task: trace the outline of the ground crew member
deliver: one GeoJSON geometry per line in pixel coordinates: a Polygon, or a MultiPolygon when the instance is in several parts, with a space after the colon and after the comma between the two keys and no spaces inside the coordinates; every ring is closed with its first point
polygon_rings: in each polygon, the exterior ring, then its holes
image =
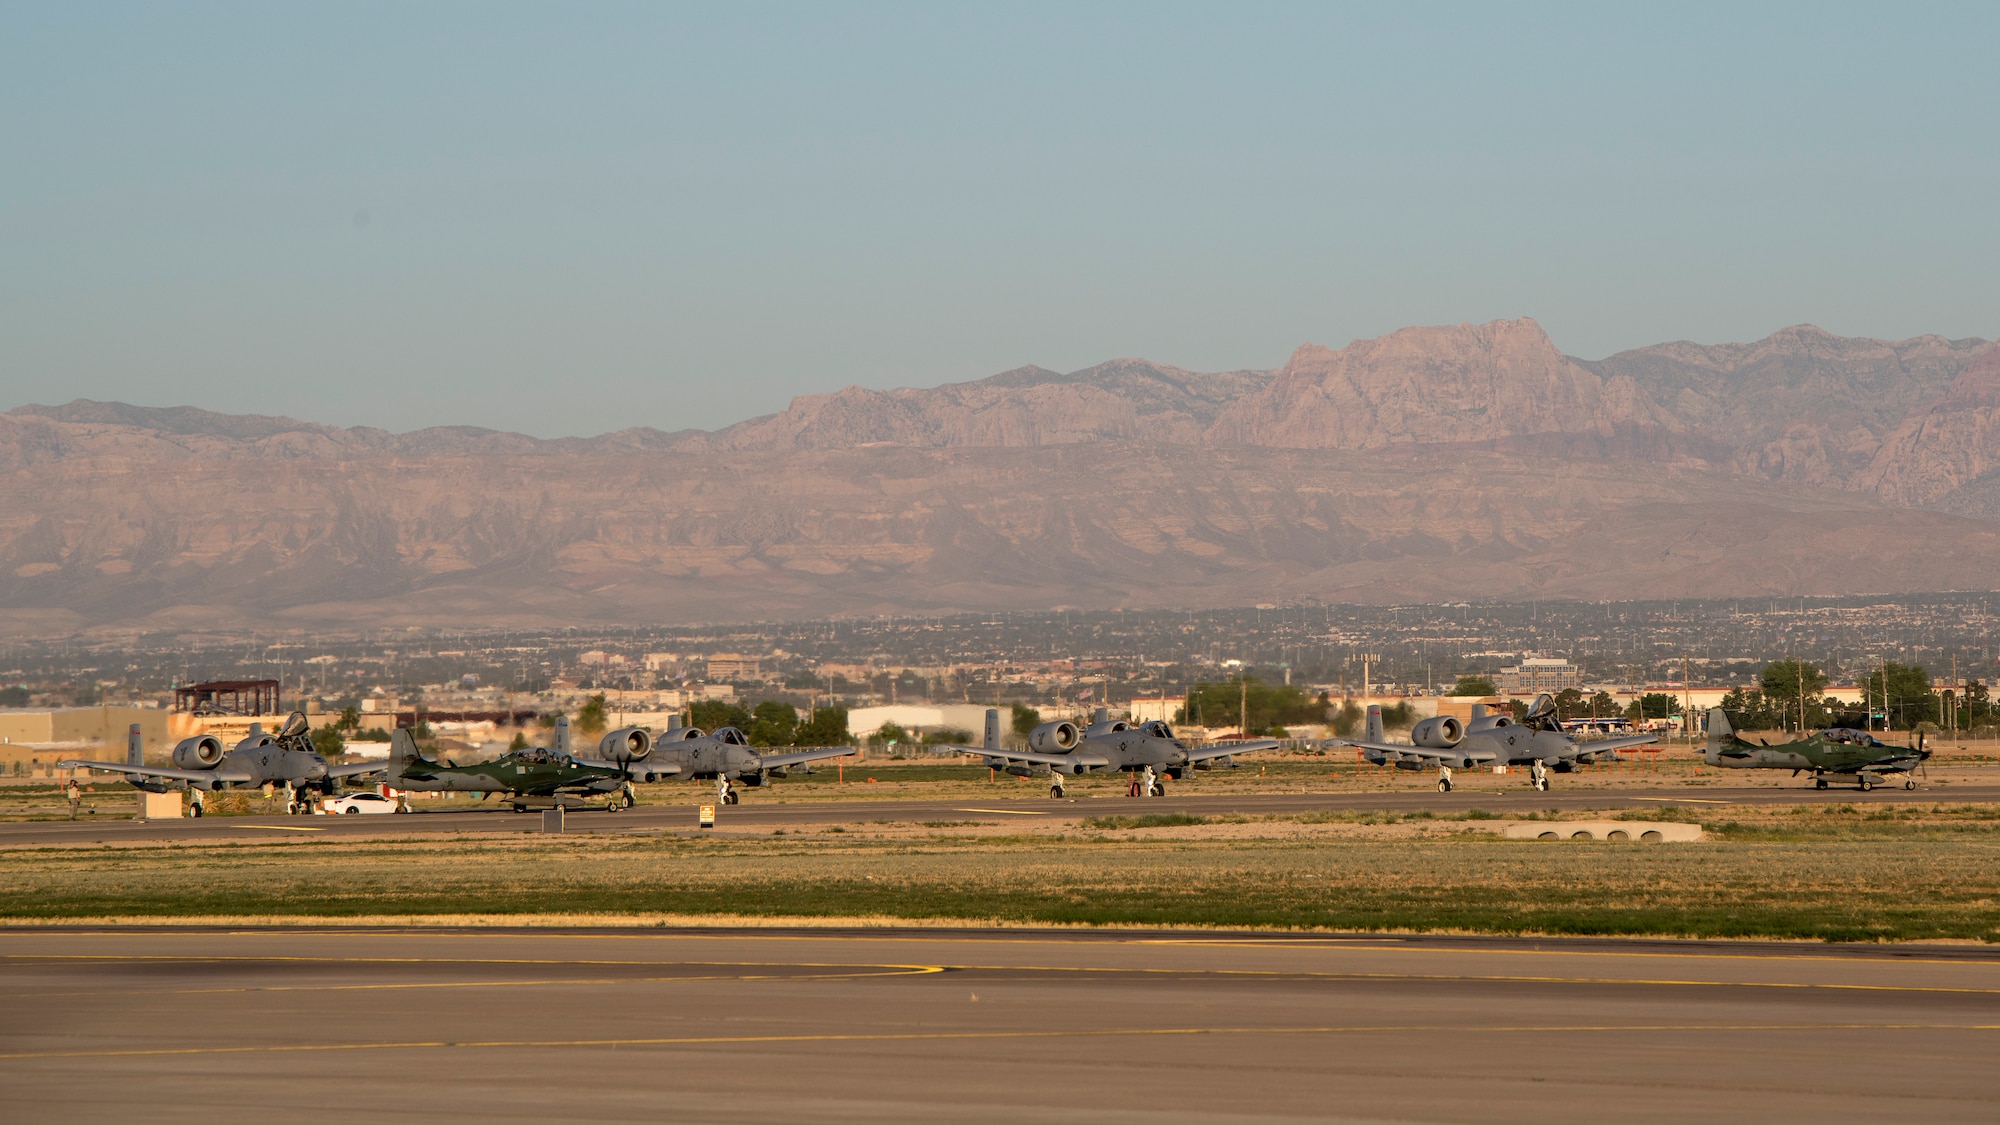
{"type": "Polygon", "coordinates": [[[1449,766],[1440,761],[1439,768],[1438,788],[1441,793],[1449,793],[1452,789],[1452,772],[1449,766]]]}
{"type": "Polygon", "coordinates": [[[68,782],[65,788],[66,795],[69,805],[69,819],[73,821],[78,818],[81,799],[81,788],[73,776],[68,782]]]}
{"type": "Polygon", "coordinates": [[[718,775],[718,804],[734,804],[731,783],[726,775],[718,775]]]}
{"type": "Polygon", "coordinates": [[[1153,768],[1150,764],[1144,767],[1142,774],[1142,794],[1148,796],[1158,795],[1156,777],[1153,768]]]}
{"type": "Polygon", "coordinates": [[[1535,759],[1531,765],[1531,776],[1534,788],[1539,791],[1546,791],[1548,787],[1548,781],[1545,767],[1540,759],[1535,759]]]}
{"type": "Polygon", "coordinates": [[[1059,769],[1051,768],[1051,777],[1050,798],[1055,799],[1061,799],[1065,795],[1062,775],[1059,769]]]}

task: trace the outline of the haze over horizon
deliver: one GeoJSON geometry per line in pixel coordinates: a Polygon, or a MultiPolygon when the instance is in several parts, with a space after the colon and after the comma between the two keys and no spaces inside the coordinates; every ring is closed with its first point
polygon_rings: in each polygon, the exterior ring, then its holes
{"type": "Polygon", "coordinates": [[[1128,5],[970,13],[884,6],[820,9],[435,6],[264,7],[16,9],[0,19],[0,111],[14,166],[0,209],[0,408],[91,398],[406,430],[461,423],[550,437],[636,426],[714,428],[781,409],[797,393],[961,382],[1031,363],[1066,372],[1125,355],[1207,371],[1277,367],[1299,343],[1343,344],[1410,326],[1534,316],[1566,353],[1590,359],[1669,340],[1748,341],[1801,322],[1847,337],[1996,336],[2000,93],[1986,56],[2000,13],[1977,5],[1885,10],[1825,5],[1625,12],[1437,6],[1377,13],[1279,5],[1214,13],[1128,5]]]}

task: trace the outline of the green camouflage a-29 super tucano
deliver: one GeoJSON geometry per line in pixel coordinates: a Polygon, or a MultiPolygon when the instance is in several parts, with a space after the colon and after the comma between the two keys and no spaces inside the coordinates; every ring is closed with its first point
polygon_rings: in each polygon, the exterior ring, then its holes
{"type": "Polygon", "coordinates": [[[1853,777],[1860,790],[1867,791],[1884,782],[1887,773],[1904,773],[1906,790],[1918,787],[1910,772],[1929,758],[1932,752],[1919,746],[1894,746],[1879,741],[1871,733],[1846,727],[1832,727],[1791,742],[1772,744],[1753,743],[1737,735],[1726,711],[1713,707],[1708,714],[1708,736],[1704,758],[1708,764],[1725,768],[1790,769],[1794,775],[1812,770],[1816,789],[1828,789],[1830,775],[1853,777]]]}
{"type": "Polygon", "coordinates": [[[615,811],[634,803],[628,779],[621,769],[579,762],[566,753],[539,747],[511,751],[493,760],[465,765],[450,764],[423,756],[407,728],[393,732],[386,782],[402,790],[498,793],[517,812],[526,812],[531,807],[554,807],[594,795],[607,796],[606,808],[615,811]]]}

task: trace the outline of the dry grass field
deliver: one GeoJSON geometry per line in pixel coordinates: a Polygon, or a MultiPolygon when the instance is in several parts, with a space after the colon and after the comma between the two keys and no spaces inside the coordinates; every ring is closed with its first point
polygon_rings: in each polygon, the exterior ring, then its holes
{"type": "MultiPolygon", "coordinates": [[[[1916,805],[1867,809],[1837,805],[1732,809],[1704,844],[1501,841],[1480,820],[1374,813],[1252,818],[1116,817],[1077,821],[1052,834],[1015,835],[1007,826],[832,827],[760,837],[692,838],[662,831],[598,838],[520,836],[354,842],[288,840],[227,845],[103,849],[25,848],[0,856],[0,919],[238,919],[583,921],[699,918],[953,921],[1011,924],[1205,926],[1873,940],[1946,939],[2000,941],[2000,809],[1988,806],[1916,805]]],[[[1698,819],[1672,808],[1648,811],[1648,819],[1698,819]]]]}

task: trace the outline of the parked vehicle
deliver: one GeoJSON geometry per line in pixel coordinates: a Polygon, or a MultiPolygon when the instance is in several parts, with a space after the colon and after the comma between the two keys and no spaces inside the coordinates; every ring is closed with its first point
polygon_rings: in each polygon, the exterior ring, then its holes
{"type": "Polygon", "coordinates": [[[401,813],[409,811],[406,800],[400,797],[391,798],[372,792],[358,792],[324,800],[321,807],[329,815],[378,814],[401,813]]]}

